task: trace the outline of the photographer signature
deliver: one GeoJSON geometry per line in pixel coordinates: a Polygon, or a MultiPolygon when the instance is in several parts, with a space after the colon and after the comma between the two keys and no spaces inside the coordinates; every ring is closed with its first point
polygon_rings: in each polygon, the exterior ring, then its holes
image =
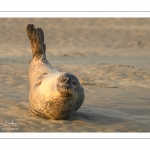
{"type": "Polygon", "coordinates": [[[4,122],[0,122],[0,126],[4,125],[7,126],[12,126],[10,125],[17,126],[19,124],[18,121],[9,121],[5,120],[4,122]]]}

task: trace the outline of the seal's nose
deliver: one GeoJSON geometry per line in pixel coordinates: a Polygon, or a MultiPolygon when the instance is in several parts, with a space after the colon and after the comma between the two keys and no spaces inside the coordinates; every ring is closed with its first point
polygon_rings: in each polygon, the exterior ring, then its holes
{"type": "Polygon", "coordinates": [[[60,81],[62,83],[68,83],[66,82],[70,79],[69,78],[65,76],[61,76],[60,81]]]}
{"type": "Polygon", "coordinates": [[[65,73],[67,72],[64,73],[60,76],[59,81],[64,84],[68,84],[73,86],[76,87],[78,83],[76,77],[73,75],[69,73],[65,73]]]}

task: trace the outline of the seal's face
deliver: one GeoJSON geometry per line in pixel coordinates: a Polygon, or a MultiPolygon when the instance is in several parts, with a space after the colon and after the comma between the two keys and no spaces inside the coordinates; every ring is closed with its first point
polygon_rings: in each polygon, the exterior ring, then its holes
{"type": "Polygon", "coordinates": [[[73,75],[69,73],[63,73],[59,75],[57,84],[57,88],[59,92],[60,92],[62,96],[67,97],[75,97],[77,92],[78,92],[79,87],[80,89],[80,84],[77,78],[73,75]]]}

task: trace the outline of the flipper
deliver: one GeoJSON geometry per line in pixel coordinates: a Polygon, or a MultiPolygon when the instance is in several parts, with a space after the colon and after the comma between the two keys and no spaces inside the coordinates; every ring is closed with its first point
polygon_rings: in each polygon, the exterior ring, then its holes
{"type": "Polygon", "coordinates": [[[46,119],[49,119],[49,117],[43,114],[36,110],[30,109],[28,110],[37,116],[39,116],[46,119]]]}
{"type": "Polygon", "coordinates": [[[33,24],[28,24],[26,28],[26,31],[28,36],[31,43],[32,52],[32,56],[34,57],[41,58],[39,57],[44,56],[46,57],[45,53],[46,49],[46,44],[44,44],[44,34],[42,29],[40,28],[38,28],[36,29],[33,24]]]}

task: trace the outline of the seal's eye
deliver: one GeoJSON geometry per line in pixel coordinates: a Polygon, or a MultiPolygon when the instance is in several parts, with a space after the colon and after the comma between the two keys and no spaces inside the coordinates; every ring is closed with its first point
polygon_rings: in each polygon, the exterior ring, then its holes
{"type": "Polygon", "coordinates": [[[75,87],[77,84],[74,80],[72,83],[75,87]]]}

